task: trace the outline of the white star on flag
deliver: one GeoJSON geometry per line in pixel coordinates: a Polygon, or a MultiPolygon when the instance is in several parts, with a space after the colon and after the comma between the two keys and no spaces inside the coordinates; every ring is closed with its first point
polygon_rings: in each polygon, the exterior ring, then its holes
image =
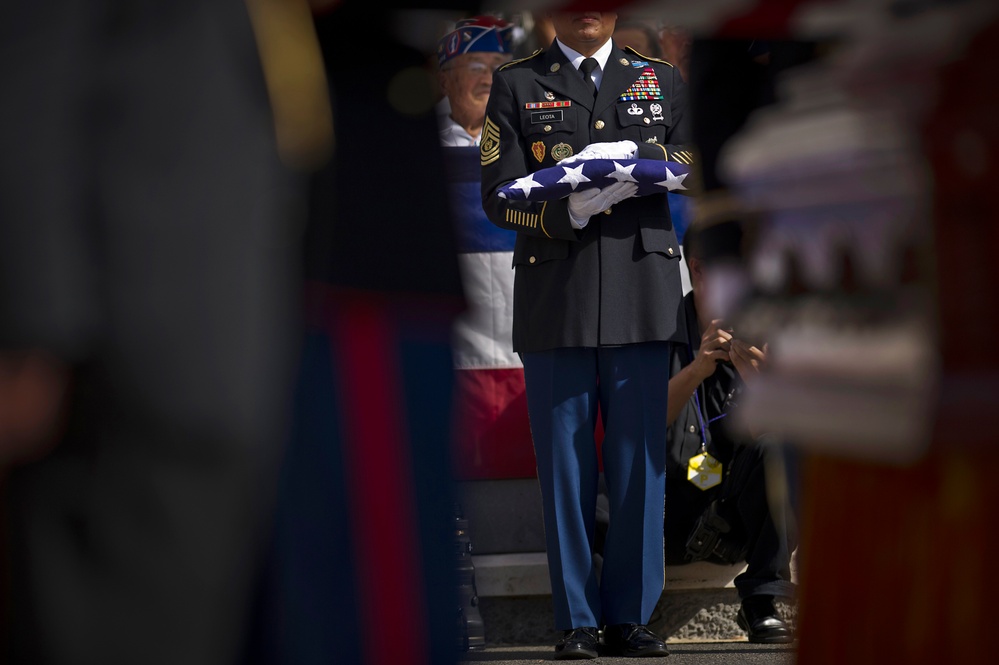
{"type": "Polygon", "coordinates": [[[681,190],[685,190],[688,189],[681,184],[688,174],[684,173],[679,176],[675,176],[669,169],[668,167],[665,167],[666,180],[654,183],[659,186],[665,187],[668,191],[681,190]]]}
{"type": "Polygon", "coordinates": [[[633,177],[632,172],[636,165],[633,163],[626,167],[615,161],[613,162],[615,169],[613,173],[608,173],[607,177],[618,181],[619,182],[639,182],[633,177]]]}
{"type": "Polygon", "coordinates": [[[510,190],[520,190],[524,192],[525,197],[529,197],[532,188],[543,188],[543,185],[534,180],[534,174],[532,173],[524,177],[516,179],[516,183],[510,186],[510,190]]]}
{"type": "Polygon", "coordinates": [[[577,168],[573,168],[562,166],[566,174],[556,182],[569,184],[574,192],[580,183],[590,182],[592,181],[581,173],[585,164],[581,163],[577,168]]]}

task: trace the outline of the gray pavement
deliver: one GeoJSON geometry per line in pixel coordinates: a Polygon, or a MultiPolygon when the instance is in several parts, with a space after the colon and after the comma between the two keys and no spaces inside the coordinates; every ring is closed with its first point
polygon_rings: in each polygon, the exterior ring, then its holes
{"type": "MultiPolygon", "coordinates": [[[[724,664],[751,665],[795,665],[795,645],[765,645],[751,644],[745,641],[724,642],[668,642],[670,656],[664,659],[628,658],[605,656],[589,661],[596,665],[649,665],[653,663],[667,663],[671,665],[720,665],[724,664]]],[[[462,663],[490,663],[508,665],[534,665],[538,663],[554,661],[553,645],[511,645],[507,646],[488,646],[482,650],[468,651],[462,654],[462,663]]]]}

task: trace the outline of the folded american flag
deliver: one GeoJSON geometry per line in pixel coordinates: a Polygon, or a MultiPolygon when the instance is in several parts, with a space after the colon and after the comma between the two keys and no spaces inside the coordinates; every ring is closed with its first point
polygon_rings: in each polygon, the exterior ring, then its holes
{"type": "Polygon", "coordinates": [[[638,186],[636,196],[687,190],[683,183],[685,178],[690,174],[690,165],[674,162],[640,158],[636,159],[594,159],[544,168],[511,182],[498,190],[498,196],[512,200],[546,201],[563,198],[574,192],[595,187],[602,188],[620,181],[635,182],[638,186]]]}

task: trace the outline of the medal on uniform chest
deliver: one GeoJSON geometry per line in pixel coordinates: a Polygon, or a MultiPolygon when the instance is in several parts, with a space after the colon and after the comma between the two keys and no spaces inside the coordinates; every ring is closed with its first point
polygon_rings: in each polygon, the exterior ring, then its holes
{"type": "Polygon", "coordinates": [[[650,66],[644,68],[637,81],[633,84],[618,97],[618,101],[655,100],[662,100],[663,97],[660,85],[653,68],[650,66]]]}
{"type": "Polygon", "coordinates": [[[551,156],[556,162],[571,156],[573,153],[572,147],[568,144],[560,142],[551,148],[551,156]]]}

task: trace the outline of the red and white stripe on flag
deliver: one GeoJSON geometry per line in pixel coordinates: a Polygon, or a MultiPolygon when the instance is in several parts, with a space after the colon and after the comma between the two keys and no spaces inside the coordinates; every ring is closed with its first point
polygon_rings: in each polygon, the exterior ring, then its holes
{"type": "Polygon", "coordinates": [[[481,205],[479,147],[445,149],[462,279],[467,308],[455,321],[452,340],[455,374],[453,445],[456,477],[463,480],[482,479],[528,478],[536,476],[536,465],[527,412],[522,363],[512,347],[513,287],[514,274],[512,259],[516,232],[498,228],[487,219],[481,205]]]}

